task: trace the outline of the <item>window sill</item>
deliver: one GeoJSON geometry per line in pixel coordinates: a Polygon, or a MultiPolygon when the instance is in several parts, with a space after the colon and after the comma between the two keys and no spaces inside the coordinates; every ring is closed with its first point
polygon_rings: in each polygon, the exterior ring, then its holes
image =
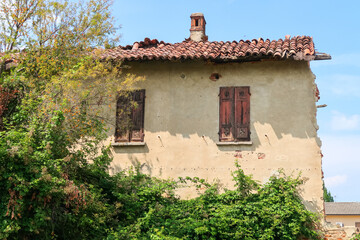
{"type": "Polygon", "coordinates": [[[115,142],[110,144],[112,145],[110,146],[115,147],[123,147],[130,146],[128,147],[137,146],[145,146],[145,142],[115,142]]]}
{"type": "Polygon", "coordinates": [[[217,142],[216,144],[219,146],[228,146],[235,145],[233,146],[244,145],[252,145],[252,141],[241,141],[237,142],[217,142]]]}

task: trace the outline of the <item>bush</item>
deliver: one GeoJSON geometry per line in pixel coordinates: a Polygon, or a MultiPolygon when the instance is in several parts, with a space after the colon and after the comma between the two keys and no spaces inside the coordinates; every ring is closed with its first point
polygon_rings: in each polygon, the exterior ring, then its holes
{"type": "Polygon", "coordinates": [[[132,238],[143,239],[297,239],[301,237],[312,239],[319,239],[321,234],[317,231],[318,221],[315,214],[306,210],[298,194],[297,188],[302,182],[301,178],[281,177],[271,177],[268,183],[263,186],[259,186],[250,177],[245,175],[239,167],[234,173],[235,184],[239,187],[235,190],[228,190],[222,194],[218,194],[215,185],[210,185],[203,195],[197,198],[189,200],[182,200],[176,199],[165,204],[155,202],[144,216],[138,218],[133,224],[119,227],[114,235],[115,238],[128,239],[132,238]]]}

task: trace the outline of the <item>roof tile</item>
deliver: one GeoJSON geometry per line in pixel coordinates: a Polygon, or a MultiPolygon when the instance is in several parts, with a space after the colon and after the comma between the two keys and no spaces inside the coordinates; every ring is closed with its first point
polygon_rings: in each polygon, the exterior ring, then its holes
{"type": "Polygon", "coordinates": [[[104,59],[108,58],[112,59],[132,61],[145,60],[168,60],[191,59],[208,59],[225,61],[228,60],[241,60],[251,59],[251,60],[267,58],[305,60],[314,60],[316,54],[312,37],[304,36],[299,36],[291,38],[286,35],[285,39],[273,40],[258,38],[260,39],[234,41],[220,42],[215,41],[211,42],[207,41],[196,42],[187,40],[179,43],[170,44],[156,39],[151,40],[147,38],[140,42],[136,42],[132,45],[122,46],[104,51],[100,57],[104,59]]]}
{"type": "Polygon", "coordinates": [[[325,214],[328,215],[360,215],[360,202],[325,202],[325,214]]]}

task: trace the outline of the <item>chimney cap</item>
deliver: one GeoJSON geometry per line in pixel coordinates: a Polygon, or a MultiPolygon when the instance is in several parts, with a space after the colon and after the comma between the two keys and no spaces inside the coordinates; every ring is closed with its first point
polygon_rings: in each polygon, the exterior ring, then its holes
{"type": "Polygon", "coordinates": [[[200,13],[192,13],[190,17],[194,17],[199,16],[201,17],[202,16],[203,18],[204,14],[199,12],[200,13]]]}

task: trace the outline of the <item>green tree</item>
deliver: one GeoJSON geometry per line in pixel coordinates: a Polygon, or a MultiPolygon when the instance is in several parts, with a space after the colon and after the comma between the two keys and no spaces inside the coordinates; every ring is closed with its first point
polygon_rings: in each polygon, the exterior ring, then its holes
{"type": "Polygon", "coordinates": [[[101,144],[106,132],[107,119],[103,113],[109,110],[118,91],[124,88],[128,89],[136,82],[143,79],[132,75],[122,75],[121,63],[99,60],[96,55],[102,52],[98,48],[117,43],[116,29],[110,10],[112,0],[89,0],[80,2],[55,0],[5,0],[0,5],[2,50],[1,60],[15,59],[17,63],[15,67],[0,73],[1,115],[3,128],[0,134],[0,239],[103,239],[112,228],[117,226],[120,203],[113,204],[117,198],[110,193],[116,188],[116,180],[107,173],[108,165],[111,160],[108,147],[101,144]]]}
{"type": "Polygon", "coordinates": [[[28,51],[35,50],[42,50],[46,48],[53,50],[58,47],[74,53],[74,50],[82,50],[107,44],[113,44],[117,42],[119,38],[116,34],[117,29],[113,24],[114,20],[109,9],[112,4],[112,0],[101,0],[97,1],[91,0],[80,1],[58,0],[3,0],[0,6],[0,11],[1,29],[0,36],[3,52],[8,52],[16,49],[19,50],[24,48],[28,51]]]}
{"type": "MultiPolygon", "coordinates": [[[[121,89],[130,87],[136,82],[143,79],[130,75],[122,76],[121,63],[106,61],[100,61],[97,56],[105,46],[114,46],[118,41],[117,29],[113,24],[115,19],[111,16],[110,9],[113,0],[88,0],[84,1],[54,0],[6,0],[0,5],[1,27],[0,37],[2,40],[4,53],[0,56],[4,63],[8,59],[16,59],[18,66],[11,71],[3,72],[0,82],[1,88],[11,90],[16,88],[18,101],[20,97],[22,108],[26,106],[45,122],[51,119],[55,110],[61,110],[65,117],[64,121],[71,138],[75,141],[85,136],[97,133],[91,130],[91,126],[96,126],[97,121],[110,121],[99,112],[113,102],[117,92],[121,89]],[[35,101],[37,109],[33,109],[35,101]],[[22,49],[20,53],[15,51],[22,49]]],[[[8,109],[5,105],[10,101],[3,101],[3,108],[8,112],[3,111],[1,116],[10,114],[15,108],[8,109]]],[[[11,119],[13,124],[20,119],[11,119]]],[[[21,120],[30,120],[28,116],[21,120]]]]}
{"type": "Polygon", "coordinates": [[[326,188],[325,183],[323,183],[323,198],[325,202],[334,202],[334,197],[332,196],[330,191],[326,188]]]}

